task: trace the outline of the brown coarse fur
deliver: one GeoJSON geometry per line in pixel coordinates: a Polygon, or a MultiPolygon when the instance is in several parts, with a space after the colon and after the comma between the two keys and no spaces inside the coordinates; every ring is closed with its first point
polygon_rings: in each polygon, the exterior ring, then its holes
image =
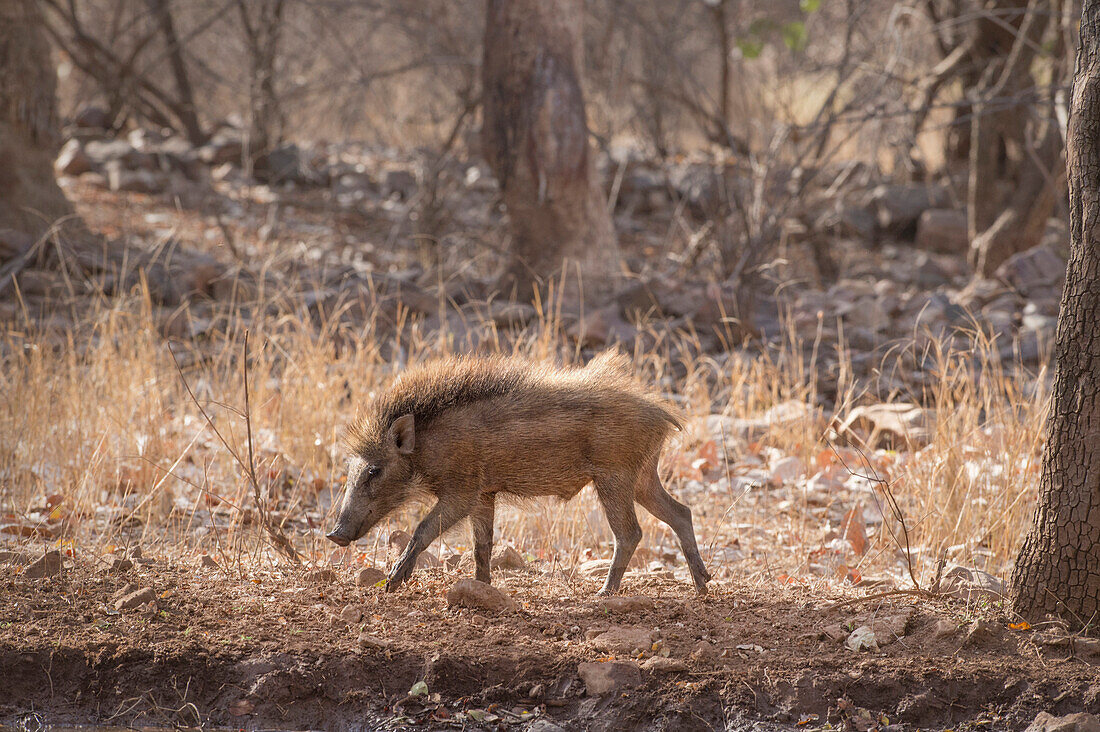
{"type": "Polygon", "coordinates": [[[348,482],[337,526],[329,538],[344,544],[363,535],[383,517],[413,497],[428,495],[437,503],[418,528],[408,549],[390,576],[394,588],[410,573],[417,553],[448,528],[469,515],[474,528],[477,577],[486,582],[496,497],[533,498],[541,495],[570,499],[589,483],[594,485],[617,541],[605,592],[615,591],[641,534],[633,504],[637,502],[677,531],[697,588],[702,592],[709,577],[696,547],[689,510],[666,493],[656,472],[659,453],[668,433],[682,423],[674,408],[646,390],[630,373],[628,359],[611,351],[596,357],[584,368],[557,368],[517,358],[491,357],[461,357],[430,362],[408,369],[371,406],[367,415],[349,428],[344,439],[352,456],[348,482]]]}

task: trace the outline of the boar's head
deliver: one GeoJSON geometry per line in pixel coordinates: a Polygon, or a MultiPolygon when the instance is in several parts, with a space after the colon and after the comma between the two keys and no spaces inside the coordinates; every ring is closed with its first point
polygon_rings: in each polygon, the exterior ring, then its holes
{"type": "Polygon", "coordinates": [[[335,528],[326,537],[341,546],[345,546],[366,534],[373,526],[414,496],[415,484],[411,455],[415,447],[414,420],[412,413],[396,418],[387,429],[380,431],[378,438],[356,439],[349,462],[348,477],[335,528]]]}

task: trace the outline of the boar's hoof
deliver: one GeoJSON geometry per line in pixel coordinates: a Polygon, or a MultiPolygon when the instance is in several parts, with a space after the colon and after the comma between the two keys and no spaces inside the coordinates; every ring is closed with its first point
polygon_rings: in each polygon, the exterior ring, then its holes
{"type": "Polygon", "coordinates": [[[325,537],[342,547],[347,547],[350,543],[350,539],[337,533],[336,530],[327,534],[325,537]]]}

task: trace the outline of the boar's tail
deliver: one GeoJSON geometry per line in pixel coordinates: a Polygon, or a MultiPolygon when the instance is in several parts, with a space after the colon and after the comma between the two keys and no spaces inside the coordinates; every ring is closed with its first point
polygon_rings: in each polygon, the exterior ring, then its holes
{"type": "Polygon", "coordinates": [[[650,397],[649,402],[657,412],[659,417],[671,424],[673,428],[678,431],[683,431],[683,416],[673,407],[650,397]]]}

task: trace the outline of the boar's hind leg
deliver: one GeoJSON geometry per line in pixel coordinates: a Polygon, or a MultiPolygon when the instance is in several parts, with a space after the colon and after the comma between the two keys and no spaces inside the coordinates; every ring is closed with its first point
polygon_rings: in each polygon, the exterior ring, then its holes
{"type": "Polygon", "coordinates": [[[490,583],[490,562],[493,544],[495,509],[495,496],[491,493],[484,493],[479,497],[477,505],[471,514],[471,518],[474,540],[475,562],[475,578],[479,581],[490,583]]]}
{"type": "Polygon", "coordinates": [[[470,505],[459,497],[449,496],[440,499],[416,528],[411,539],[404,552],[391,571],[386,586],[387,592],[392,592],[410,576],[420,553],[445,531],[469,514],[470,505]]]}
{"type": "Polygon", "coordinates": [[[632,487],[633,479],[620,476],[609,476],[595,481],[596,491],[614,536],[614,548],[611,565],[603,588],[599,591],[598,595],[609,595],[618,591],[623,575],[641,537],[642,533],[635,513],[632,487]]]}
{"type": "Polygon", "coordinates": [[[656,467],[652,466],[644,470],[639,481],[636,500],[655,517],[670,526],[678,537],[696,588],[701,595],[707,593],[706,584],[711,578],[699,553],[693,528],[691,512],[689,508],[669,495],[662,486],[656,467]]]}

